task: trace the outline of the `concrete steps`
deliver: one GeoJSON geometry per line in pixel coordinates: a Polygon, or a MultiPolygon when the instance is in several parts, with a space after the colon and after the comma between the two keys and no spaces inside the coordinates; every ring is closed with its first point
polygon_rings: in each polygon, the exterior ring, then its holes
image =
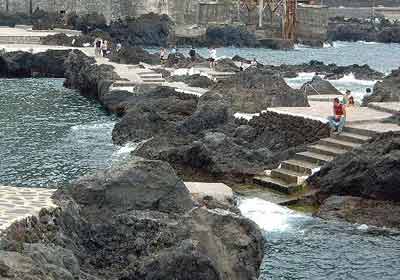
{"type": "Polygon", "coordinates": [[[254,177],[253,179],[256,184],[289,194],[296,192],[302,189],[301,186],[307,178],[316,172],[327,163],[333,160],[338,156],[360,147],[364,143],[370,139],[372,132],[358,128],[346,127],[342,133],[338,135],[332,135],[331,137],[322,139],[315,143],[308,146],[306,151],[298,153],[291,159],[282,162],[278,168],[265,172],[266,175],[258,176],[254,177]]]}
{"type": "Polygon", "coordinates": [[[167,81],[162,77],[162,74],[149,70],[146,70],[138,72],[138,74],[144,84],[148,84],[161,85],[167,81]]]}
{"type": "Polygon", "coordinates": [[[211,73],[210,74],[211,78],[217,81],[229,79],[231,77],[237,73],[231,72],[213,72],[211,73]]]}
{"type": "Polygon", "coordinates": [[[41,37],[39,36],[0,36],[0,43],[3,44],[40,44],[41,40],[41,37]]]}

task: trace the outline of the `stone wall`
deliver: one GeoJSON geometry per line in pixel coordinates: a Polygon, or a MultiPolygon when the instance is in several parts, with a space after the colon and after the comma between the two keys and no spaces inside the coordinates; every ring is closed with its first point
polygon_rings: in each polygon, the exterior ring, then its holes
{"type": "Polygon", "coordinates": [[[327,36],[328,24],[328,8],[324,7],[316,6],[305,6],[303,7],[299,6],[297,12],[297,35],[298,39],[307,40],[316,40],[325,41],[327,36]]]}
{"type": "Polygon", "coordinates": [[[348,7],[371,7],[375,4],[376,8],[377,6],[394,7],[400,7],[400,0],[320,0],[319,1],[320,4],[323,1],[323,4],[330,7],[341,7],[339,6],[348,7]]]}

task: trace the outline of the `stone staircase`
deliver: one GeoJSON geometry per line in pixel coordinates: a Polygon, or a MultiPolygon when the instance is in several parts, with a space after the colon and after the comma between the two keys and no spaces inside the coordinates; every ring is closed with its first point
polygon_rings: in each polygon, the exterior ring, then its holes
{"type": "Polygon", "coordinates": [[[230,78],[231,77],[237,73],[231,72],[210,72],[209,75],[210,75],[212,80],[217,81],[225,80],[230,78]]]}
{"type": "Polygon", "coordinates": [[[301,190],[302,185],[308,177],[319,170],[322,166],[331,161],[337,156],[345,153],[360,146],[377,133],[369,130],[350,127],[345,127],[343,132],[338,135],[333,135],[328,138],[322,139],[315,143],[308,146],[306,151],[304,152],[297,153],[294,158],[282,162],[279,167],[271,171],[267,171],[262,175],[254,177],[254,182],[260,185],[282,192],[289,194],[294,193],[301,190]]]}
{"type": "Polygon", "coordinates": [[[154,72],[154,71],[144,68],[143,69],[141,65],[132,65],[134,66],[129,66],[128,68],[136,71],[136,72],[142,81],[142,84],[155,85],[163,85],[166,81],[162,76],[162,74],[154,72]]]}

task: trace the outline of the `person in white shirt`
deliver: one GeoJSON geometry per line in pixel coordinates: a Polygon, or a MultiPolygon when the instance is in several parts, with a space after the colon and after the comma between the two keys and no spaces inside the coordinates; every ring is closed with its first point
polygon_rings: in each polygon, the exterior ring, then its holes
{"type": "Polygon", "coordinates": [[[217,56],[216,49],[214,48],[209,48],[209,56],[210,68],[213,69],[214,69],[216,62],[217,56]]]}

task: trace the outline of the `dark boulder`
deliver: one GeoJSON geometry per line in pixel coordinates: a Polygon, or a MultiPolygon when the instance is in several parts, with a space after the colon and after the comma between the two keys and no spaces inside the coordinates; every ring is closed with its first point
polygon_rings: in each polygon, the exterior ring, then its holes
{"type": "Polygon", "coordinates": [[[199,74],[196,74],[192,75],[186,75],[174,76],[170,76],[169,79],[170,81],[179,82],[183,82],[192,87],[209,88],[211,88],[214,84],[214,82],[206,76],[203,76],[199,74]]]}
{"type": "Polygon", "coordinates": [[[239,71],[239,67],[230,59],[228,58],[224,58],[218,60],[215,66],[215,71],[222,72],[237,72],[239,71]]]}
{"type": "Polygon", "coordinates": [[[189,117],[195,110],[197,105],[197,97],[195,96],[178,93],[171,88],[163,87],[159,87],[152,91],[141,94],[130,98],[128,106],[129,108],[126,112],[121,121],[116,124],[113,131],[113,139],[114,143],[121,144],[131,141],[141,141],[152,137],[161,133],[174,133],[177,122],[189,117]]]}
{"type": "Polygon", "coordinates": [[[69,54],[70,50],[49,50],[45,52],[35,54],[19,51],[6,53],[0,56],[0,65],[2,65],[0,72],[0,77],[18,78],[35,77],[46,77],[63,78],[66,70],[64,64],[69,54]]]}
{"type": "Polygon", "coordinates": [[[114,168],[92,176],[83,178],[76,184],[70,190],[72,196],[77,203],[90,207],[91,206],[97,207],[101,205],[109,209],[120,213],[134,209],[141,210],[145,209],[164,212],[185,212],[191,209],[193,206],[189,193],[183,182],[178,179],[170,165],[164,162],[158,161],[145,161],[137,160],[114,168]]]}
{"type": "Polygon", "coordinates": [[[85,44],[92,44],[94,40],[95,39],[90,36],[83,35],[81,36],[67,36],[66,34],[62,33],[57,33],[59,34],[50,35],[41,38],[41,44],[46,45],[64,46],[75,47],[84,47],[85,44]]]}
{"type": "Polygon", "coordinates": [[[327,196],[334,195],[346,195],[379,200],[387,200],[400,202],[400,191],[398,187],[400,184],[400,170],[398,167],[400,163],[400,134],[397,132],[388,132],[377,137],[360,148],[340,156],[328,164],[315,174],[308,179],[309,184],[315,188],[319,188],[322,194],[327,196]]]}
{"type": "Polygon", "coordinates": [[[400,102],[400,69],[391,71],[393,72],[390,75],[384,78],[382,82],[377,82],[374,87],[373,94],[364,97],[363,101],[364,105],[366,105],[371,102],[400,102]]]}
{"type": "Polygon", "coordinates": [[[283,78],[274,72],[262,69],[252,69],[254,68],[241,72],[228,79],[219,82],[213,89],[215,91],[230,99],[232,103],[232,109],[236,112],[246,112],[250,113],[259,112],[270,107],[304,107],[309,106],[305,95],[299,91],[293,89],[287,85],[283,78]]]}
{"type": "Polygon", "coordinates": [[[344,220],[351,223],[371,225],[373,226],[400,229],[400,204],[387,201],[380,201],[350,196],[336,196],[334,195],[325,200],[320,207],[317,216],[328,220],[344,220]]]}
{"type": "Polygon", "coordinates": [[[109,170],[79,180],[73,184],[57,191],[54,198],[59,208],[40,211],[39,217],[28,218],[15,224],[4,232],[0,246],[0,273],[3,278],[18,279],[41,279],[45,280],[60,279],[72,280],[78,278],[95,280],[100,279],[176,279],[246,280],[257,278],[264,252],[264,243],[261,231],[254,223],[238,214],[234,214],[226,210],[199,208],[195,205],[187,188],[168,164],[159,161],[133,160],[121,166],[115,166],[109,170]]]}
{"type": "Polygon", "coordinates": [[[143,49],[139,47],[123,47],[120,51],[116,52],[113,52],[113,53],[111,57],[111,61],[124,64],[138,64],[142,62],[153,65],[161,63],[160,62],[160,60],[158,56],[154,54],[151,54],[143,49]]]}
{"type": "Polygon", "coordinates": [[[301,87],[300,91],[305,93],[307,95],[341,95],[341,94],[330,82],[325,80],[318,76],[314,76],[311,81],[306,83],[301,87]]]}
{"type": "Polygon", "coordinates": [[[237,27],[231,26],[227,26],[219,27],[215,26],[213,27],[208,27],[206,31],[206,43],[209,47],[210,45],[219,46],[225,46],[248,47],[254,47],[258,45],[258,43],[254,34],[249,32],[244,28],[237,27]]]}

